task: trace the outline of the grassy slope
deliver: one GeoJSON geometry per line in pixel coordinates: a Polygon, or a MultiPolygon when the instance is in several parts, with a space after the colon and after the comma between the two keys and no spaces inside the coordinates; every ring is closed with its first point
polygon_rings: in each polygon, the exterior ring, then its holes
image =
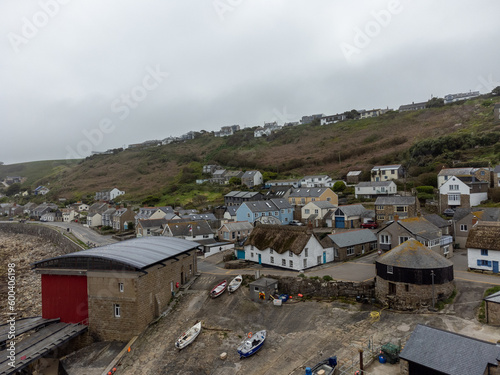
{"type": "MultiPolygon", "coordinates": [[[[324,173],[338,179],[353,169],[369,170],[375,164],[402,162],[407,155],[407,151],[416,141],[459,133],[476,133],[500,130],[500,126],[493,123],[493,105],[484,106],[486,99],[480,98],[463,104],[405,113],[390,112],[377,118],[350,121],[324,126],[303,125],[285,129],[266,138],[253,138],[253,129],[246,129],[226,138],[215,138],[207,133],[194,140],[142,150],[127,150],[114,155],[101,155],[88,158],[75,166],[67,165],[65,161],[39,162],[0,166],[0,177],[7,175],[28,176],[28,183],[33,187],[39,183],[50,184],[56,195],[77,199],[86,194],[91,194],[97,190],[115,186],[128,192],[126,198],[140,200],[149,195],[158,195],[161,199],[160,203],[173,203],[176,195],[176,203],[185,203],[198,194],[205,194],[210,200],[226,191],[220,190],[209,195],[209,189],[203,188],[194,192],[194,185],[185,185],[198,176],[202,164],[217,163],[228,168],[255,169],[280,173],[280,177],[324,173]]],[[[460,162],[487,160],[494,164],[499,162],[500,157],[491,146],[462,152],[460,162]]],[[[492,98],[493,102],[500,102],[500,98],[492,98]]]]}

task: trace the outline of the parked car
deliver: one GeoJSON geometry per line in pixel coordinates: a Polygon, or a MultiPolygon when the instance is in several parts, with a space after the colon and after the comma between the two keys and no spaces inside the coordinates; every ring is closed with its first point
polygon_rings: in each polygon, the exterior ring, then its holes
{"type": "Polygon", "coordinates": [[[289,225],[298,226],[302,226],[305,225],[301,222],[297,220],[292,220],[289,224],[289,225]]]}
{"type": "Polygon", "coordinates": [[[443,214],[448,217],[453,217],[455,212],[456,211],[450,208],[448,208],[443,211],[443,214]]]}
{"type": "Polygon", "coordinates": [[[374,221],[373,220],[369,220],[361,224],[361,227],[364,228],[374,229],[378,228],[378,224],[374,221]]]}

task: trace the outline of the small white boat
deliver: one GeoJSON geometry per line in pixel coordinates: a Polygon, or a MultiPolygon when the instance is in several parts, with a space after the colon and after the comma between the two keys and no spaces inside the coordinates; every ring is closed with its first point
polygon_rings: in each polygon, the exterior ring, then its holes
{"type": "Polygon", "coordinates": [[[231,293],[237,290],[240,286],[242,282],[242,277],[243,276],[239,275],[232,280],[231,281],[228,286],[228,292],[231,293]]]}
{"type": "Polygon", "coordinates": [[[253,334],[250,332],[247,339],[246,339],[238,346],[237,350],[239,355],[240,355],[240,359],[248,357],[256,353],[263,345],[267,335],[267,331],[263,330],[253,334]]]}
{"type": "Polygon", "coordinates": [[[210,295],[213,298],[215,298],[221,295],[227,288],[227,284],[228,286],[227,280],[223,280],[218,284],[211,290],[210,295]]]}
{"type": "Polygon", "coordinates": [[[181,349],[185,347],[194,341],[201,331],[201,322],[199,322],[196,324],[187,331],[182,334],[177,340],[175,343],[175,347],[179,349],[181,349]]]}

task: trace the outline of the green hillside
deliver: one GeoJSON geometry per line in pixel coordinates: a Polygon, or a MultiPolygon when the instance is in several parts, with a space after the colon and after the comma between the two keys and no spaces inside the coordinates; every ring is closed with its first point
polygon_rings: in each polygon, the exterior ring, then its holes
{"type": "Polygon", "coordinates": [[[415,184],[423,184],[444,166],[452,166],[467,163],[493,166],[500,162],[500,124],[494,122],[493,106],[500,101],[500,97],[483,96],[477,99],[436,108],[402,113],[391,111],[379,117],[360,120],[350,120],[323,126],[311,124],[288,127],[267,137],[254,138],[253,129],[244,129],[228,137],[216,138],[209,132],[196,133],[196,138],[192,140],[144,149],[130,149],[111,155],[95,155],[73,164],[66,161],[49,161],[0,166],[0,178],[9,175],[20,175],[28,178],[23,186],[49,185],[51,189],[50,198],[80,199],[97,191],[114,186],[126,191],[125,199],[138,203],[155,204],[220,203],[224,193],[234,188],[208,185],[195,185],[196,179],[207,178],[201,174],[203,164],[218,164],[228,169],[259,169],[268,179],[298,177],[308,174],[327,174],[334,178],[343,178],[349,170],[362,170],[368,179],[371,167],[378,164],[403,163],[409,172],[408,181],[415,180],[415,184]]]}

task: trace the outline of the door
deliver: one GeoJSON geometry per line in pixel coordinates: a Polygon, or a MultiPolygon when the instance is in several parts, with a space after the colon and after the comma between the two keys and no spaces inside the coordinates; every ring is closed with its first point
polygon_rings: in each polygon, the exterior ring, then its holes
{"type": "Polygon", "coordinates": [[[324,250],[323,255],[323,263],[326,263],[326,253],[324,250]]]}
{"type": "Polygon", "coordinates": [[[245,251],[243,250],[237,250],[237,259],[243,259],[244,261],[245,257],[245,251]]]}
{"type": "Polygon", "coordinates": [[[344,217],[335,217],[335,227],[338,228],[345,228],[345,224],[344,217]]]}
{"type": "Polygon", "coordinates": [[[499,263],[500,262],[496,261],[491,262],[493,263],[493,273],[498,273],[499,271],[499,263]]]}
{"type": "Polygon", "coordinates": [[[261,254],[258,254],[258,263],[261,264],[262,264],[261,258],[261,254]]]}

